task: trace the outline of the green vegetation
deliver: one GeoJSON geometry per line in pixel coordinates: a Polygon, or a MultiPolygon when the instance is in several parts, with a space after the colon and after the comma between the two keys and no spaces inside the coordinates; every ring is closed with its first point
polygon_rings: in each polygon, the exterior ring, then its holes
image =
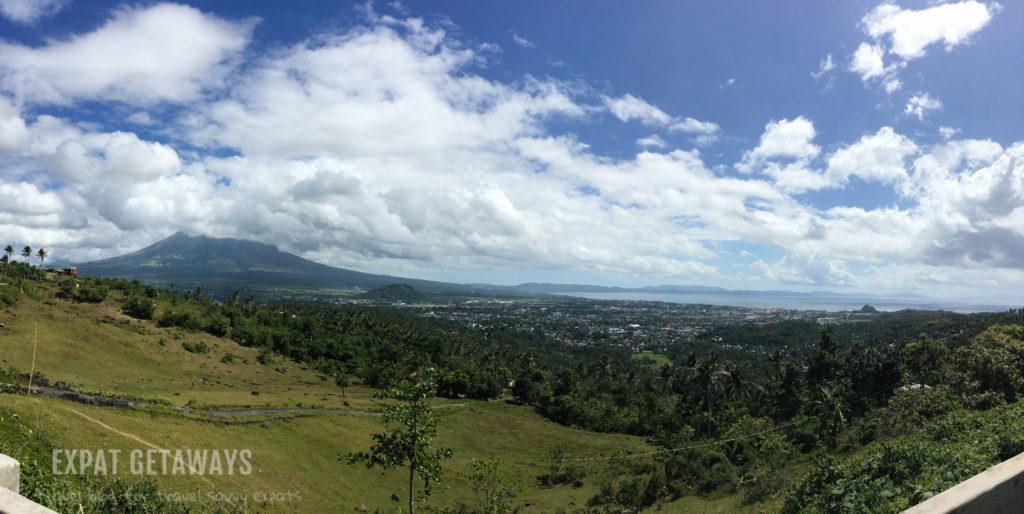
{"type": "Polygon", "coordinates": [[[672,360],[668,357],[664,355],[651,352],[640,352],[633,355],[633,358],[649,363],[656,366],[668,366],[672,365],[672,360]]]}
{"type": "Polygon", "coordinates": [[[452,458],[453,449],[446,447],[432,448],[437,432],[437,426],[441,419],[434,414],[429,401],[436,395],[436,385],[429,371],[425,376],[415,376],[398,382],[393,386],[377,394],[378,398],[396,400],[385,408],[381,421],[386,426],[394,422],[398,426],[386,432],[372,435],[375,443],[369,452],[358,452],[338,456],[350,463],[365,462],[368,469],[378,465],[384,469],[409,467],[408,503],[410,513],[414,513],[414,481],[416,477],[422,480],[424,495],[430,495],[431,482],[440,482],[442,474],[441,460],[452,458]]]}
{"type": "MultiPolygon", "coordinates": [[[[379,506],[408,485],[405,477],[375,477],[314,454],[326,448],[383,467],[406,466],[426,484],[445,476],[432,501],[466,510],[573,509],[634,512],[661,506],[675,509],[894,512],[1024,449],[1024,311],[965,316],[948,313],[879,313],[862,322],[821,329],[810,322],[782,322],[762,327],[739,325],[717,328],[711,335],[757,347],[760,351],[707,352],[681,345],[648,357],[614,345],[568,346],[541,333],[499,324],[474,326],[389,308],[313,303],[258,303],[252,298],[213,302],[200,289],[180,294],[125,280],[69,278],[47,283],[30,267],[11,265],[10,286],[3,286],[3,366],[15,368],[0,378],[16,383],[32,363],[31,333],[39,325],[37,376],[70,383],[74,389],[167,400],[145,412],[76,405],[80,413],[141,438],[186,446],[190,440],[265,448],[263,476],[215,480],[216,487],[258,488],[287,479],[311,484],[303,509],[340,510],[337,490],[346,486],[344,511],[366,502],[379,506]],[[350,413],[264,412],[248,421],[214,419],[207,411],[248,406],[289,409],[310,404],[350,413]],[[134,316],[130,303],[152,305],[150,317],[134,316]],[[379,434],[378,418],[364,414],[382,412],[389,430],[379,434]],[[432,421],[432,410],[445,407],[445,424],[432,421]],[[305,465],[333,478],[332,482],[299,470],[305,465]],[[104,291],[98,302],[85,300],[88,291],[104,291]],[[806,349],[791,355],[774,349],[798,347],[806,349]],[[408,380],[432,369],[429,381],[408,380]],[[188,415],[172,407],[195,407],[188,415]]],[[[57,444],[111,444],[110,433],[74,413],[59,417],[60,400],[10,395],[13,412],[32,419],[57,444]]],[[[157,477],[159,488],[196,485],[181,477],[157,477]]]]}

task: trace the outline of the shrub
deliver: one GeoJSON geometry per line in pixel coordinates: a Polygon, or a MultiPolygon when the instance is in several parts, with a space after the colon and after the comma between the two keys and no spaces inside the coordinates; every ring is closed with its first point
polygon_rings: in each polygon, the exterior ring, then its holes
{"type": "Polygon", "coordinates": [[[202,354],[209,353],[210,347],[206,343],[202,342],[195,343],[183,342],[182,346],[185,350],[191,352],[189,353],[202,354]]]}
{"type": "Polygon", "coordinates": [[[127,315],[137,319],[147,320],[152,319],[156,309],[156,305],[153,300],[143,296],[133,295],[126,300],[123,306],[123,312],[127,315]]]}
{"type": "Polygon", "coordinates": [[[272,353],[268,347],[264,347],[259,354],[257,358],[260,364],[267,365],[272,365],[274,362],[272,355],[272,353]]]}
{"type": "Polygon", "coordinates": [[[182,327],[192,331],[198,330],[201,326],[201,322],[190,311],[184,310],[168,310],[158,321],[158,326],[165,327],[171,327],[173,326],[182,327]]]}
{"type": "Polygon", "coordinates": [[[224,316],[217,314],[219,315],[214,315],[205,328],[206,332],[217,337],[223,337],[227,336],[230,330],[230,319],[224,316]]]}
{"type": "Polygon", "coordinates": [[[105,300],[109,292],[109,288],[100,285],[90,284],[83,284],[78,287],[75,293],[74,298],[76,301],[90,303],[100,303],[105,300]]]}

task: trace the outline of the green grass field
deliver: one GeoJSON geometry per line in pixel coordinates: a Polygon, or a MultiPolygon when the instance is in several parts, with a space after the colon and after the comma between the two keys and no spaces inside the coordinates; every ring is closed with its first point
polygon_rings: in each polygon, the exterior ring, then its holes
{"type": "Polygon", "coordinates": [[[672,366],[672,361],[667,356],[648,351],[644,352],[640,352],[633,355],[634,359],[642,360],[646,359],[652,361],[655,366],[672,366]]]}

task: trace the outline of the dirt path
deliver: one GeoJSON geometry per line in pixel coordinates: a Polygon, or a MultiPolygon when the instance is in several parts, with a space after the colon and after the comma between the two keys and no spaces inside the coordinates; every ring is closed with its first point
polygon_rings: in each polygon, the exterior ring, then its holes
{"type": "MultiPolygon", "coordinates": [[[[134,434],[118,430],[84,413],[68,407],[59,407],[73,413],[100,427],[134,441],[145,446],[159,451],[164,454],[171,455],[176,461],[181,463],[208,485],[214,488],[214,484],[197,470],[184,461],[173,454],[169,450],[161,448],[156,445],[145,440],[134,434]]],[[[40,402],[36,399],[32,400],[36,402],[40,402]]]]}
{"type": "MultiPolygon", "coordinates": [[[[382,416],[381,412],[358,410],[301,408],[274,408],[270,407],[262,408],[222,409],[205,410],[183,407],[169,407],[187,414],[205,414],[218,418],[228,418],[248,416],[284,414],[323,413],[370,416],[382,416]]],[[[33,394],[93,405],[129,409],[150,406],[148,402],[81,393],[76,391],[62,390],[48,387],[34,386],[29,391],[33,394]]],[[[464,407],[465,403],[437,405],[435,409],[458,407],[464,407]]],[[[15,386],[11,384],[0,384],[9,387],[19,387],[21,391],[29,392],[25,386],[15,386]]]]}

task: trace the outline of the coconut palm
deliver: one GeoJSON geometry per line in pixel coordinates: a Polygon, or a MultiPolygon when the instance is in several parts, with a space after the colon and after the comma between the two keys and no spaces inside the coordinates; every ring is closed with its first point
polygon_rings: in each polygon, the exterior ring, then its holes
{"type": "Polygon", "coordinates": [[[21,256],[25,258],[27,263],[32,255],[32,250],[30,246],[25,246],[22,251],[21,256]]]}
{"type": "Polygon", "coordinates": [[[4,253],[6,253],[8,258],[6,262],[10,262],[13,258],[14,249],[13,249],[12,245],[7,245],[4,249],[4,253]]]}
{"type": "Polygon", "coordinates": [[[40,268],[43,268],[44,261],[48,254],[47,253],[44,248],[40,248],[37,252],[36,255],[37,257],[40,261],[40,268]]]}
{"type": "Polygon", "coordinates": [[[827,384],[820,387],[817,399],[810,402],[806,407],[813,415],[822,417],[822,422],[829,431],[829,445],[834,447],[837,442],[839,433],[846,428],[847,416],[849,412],[849,404],[846,398],[846,391],[842,384],[827,384]]]}
{"type": "Polygon", "coordinates": [[[729,372],[719,360],[715,353],[700,359],[688,370],[687,377],[692,390],[698,393],[704,409],[710,416],[713,412],[713,405],[716,399],[723,391],[729,377],[729,372]]]}

